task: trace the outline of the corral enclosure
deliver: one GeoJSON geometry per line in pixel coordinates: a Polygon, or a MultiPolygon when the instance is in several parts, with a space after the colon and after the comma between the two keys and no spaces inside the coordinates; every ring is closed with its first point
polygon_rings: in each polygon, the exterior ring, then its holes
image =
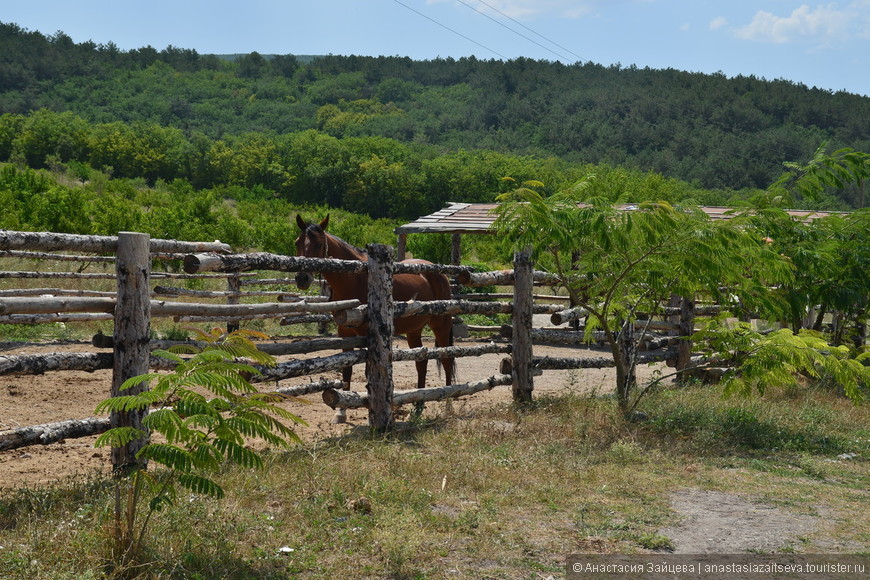
{"type": "MultiPolygon", "coordinates": [[[[108,428],[108,418],[89,416],[97,402],[110,394],[115,357],[105,336],[97,333],[92,344],[9,344],[2,359],[4,411],[0,433],[4,486],[20,482],[52,480],[85,465],[110,467],[104,453],[91,448],[92,439],[77,439],[108,428]],[[38,456],[46,456],[54,468],[28,466],[38,456]]],[[[359,316],[364,310],[353,304],[333,304],[318,296],[280,290],[249,290],[256,285],[285,288],[293,282],[273,272],[348,266],[269,255],[234,255],[226,245],[150,240],[148,262],[155,265],[148,278],[150,317],[172,317],[177,323],[196,322],[234,326],[264,319],[285,318],[286,323],[324,322],[332,316],[359,316]],[[190,273],[167,271],[159,266],[166,259],[176,264],[183,258],[190,273]],[[226,285],[226,290],[193,290],[175,285],[181,279],[185,286],[226,285]],[[161,300],[166,297],[185,297],[186,302],[161,300]],[[220,273],[201,273],[203,269],[224,270],[220,273]]],[[[563,323],[573,316],[564,306],[532,304],[533,280],[546,274],[533,272],[527,259],[525,299],[479,303],[463,300],[428,307],[464,311],[513,313],[511,339],[461,342],[454,354],[471,356],[459,362],[464,383],[453,387],[428,389],[425,394],[413,389],[413,359],[438,357],[437,349],[393,350],[389,355],[394,365],[395,394],[390,384],[379,387],[391,391],[393,405],[425,398],[432,400],[483,391],[513,383],[513,398],[529,396],[532,383],[537,391],[582,386],[603,390],[613,384],[607,370],[575,370],[609,366],[606,359],[580,346],[577,334],[532,329],[533,314],[563,323]],[[530,377],[544,368],[560,368],[534,380],[530,377]],[[574,346],[552,346],[558,339],[574,342],[574,346]],[[546,346],[530,346],[543,338],[551,344],[546,346]],[[511,364],[504,360],[509,351],[515,352],[511,364]]],[[[36,271],[3,272],[6,283],[0,299],[4,324],[77,324],[116,319],[123,278],[111,270],[118,238],[3,232],[0,239],[5,258],[41,265],[36,271]],[[50,288],[41,282],[51,280],[50,288]]],[[[337,390],[339,368],[366,360],[369,349],[339,354],[341,347],[365,347],[365,337],[349,344],[336,338],[318,336],[308,340],[286,337],[262,343],[260,348],[279,357],[279,366],[258,378],[264,389],[307,396],[314,404],[286,403],[310,423],[310,434],[333,434],[366,422],[365,410],[351,412],[349,427],[331,426],[332,411],[319,402],[318,390],[335,406],[368,407],[363,366],[356,367],[353,382],[357,395],[337,390]],[[300,384],[302,376],[312,376],[311,382],[300,384]]],[[[468,283],[513,285],[517,276],[512,272],[470,274],[466,268],[447,270],[468,283]]],[[[511,400],[505,388],[477,396],[477,400],[511,400]]],[[[395,304],[396,311],[419,311],[426,304],[395,304]]],[[[151,357],[150,368],[166,368],[165,363],[151,357]]],[[[436,385],[439,379],[431,368],[427,385],[436,385]]],[[[150,339],[149,350],[169,343],[150,339]]],[[[658,353],[650,358],[664,359],[672,353],[658,353]]]]}

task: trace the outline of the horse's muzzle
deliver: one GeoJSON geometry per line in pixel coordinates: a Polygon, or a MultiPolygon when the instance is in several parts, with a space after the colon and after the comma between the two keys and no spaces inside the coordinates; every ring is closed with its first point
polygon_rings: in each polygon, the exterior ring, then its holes
{"type": "Polygon", "coordinates": [[[313,275],[308,272],[298,272],[295,277],[297,288],[301,290],[305,290],[309,288],[313,282],[313,275]]]}

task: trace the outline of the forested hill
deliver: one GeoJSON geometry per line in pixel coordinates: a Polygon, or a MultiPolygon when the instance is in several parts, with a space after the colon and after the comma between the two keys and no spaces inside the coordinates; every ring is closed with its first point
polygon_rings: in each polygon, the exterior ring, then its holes
{"type": "Polygon", "coordinates": [[[482,149],[515,155],[554,156],[568,163],[600,163],[657,172],[708,189],[765,188],[781,174],[784,161],[806,162],[824,141],[829,151],[844,147],[870,152],[870,98],[806,87],[789,81],[612,66],[589,63],[572,65],[524,59],[501,61],[470,58],[419,61],[398,57],[323,56],[312,59],[285,55],[265,57],[254,52],[232,60],[174,47],[159,51],[151,47],[124,52],[111,44],[75,43],[63,33],[47,36],[9,24],[0,24],[0,113],[27,114],[36,110],[69,111],[91,123],[146,122],[181,129],[188,138],[222,139],[257,132],[280,135],[312,129],[337,138],[377,136],[447,152],[482,149]]]}

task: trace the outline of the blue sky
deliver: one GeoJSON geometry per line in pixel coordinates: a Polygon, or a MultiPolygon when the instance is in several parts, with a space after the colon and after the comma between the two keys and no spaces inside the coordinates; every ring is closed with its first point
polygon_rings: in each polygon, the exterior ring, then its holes
{"type": "Polygon", "coordinates": [[[0,21],[50,35],[62,30],[76,42],[115,43],[122,51],[151,45],[160,51],[170,45],[208,53],[314,54],[407,56],[416,59],[470,56],[485,59],[527,58],[659,68],[787,80],[832,91],[840,90],[870,96],[870,0],[848,0],[820,3],[779,0],[305,0],[0,0],[0,21]]]}

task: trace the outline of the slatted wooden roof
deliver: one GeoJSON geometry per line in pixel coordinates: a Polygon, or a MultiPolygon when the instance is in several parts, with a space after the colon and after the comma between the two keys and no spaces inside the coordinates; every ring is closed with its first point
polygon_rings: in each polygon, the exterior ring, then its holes
{"type": "MultiPolygon", "coordinates": [[[[432,214],[421,217],[410,223],[395,228],[396,234],[419,233],[491,233],[491,227],[496,218],[494,211],[498,204],[475,204],[451,202],[448,206],[432,214]]],[[[729,219],[734,208],[706,206],[701,208],[712,219],[729,219]]],[[[797,210],[789,210],[789,214],[795,217],[806,221],[840,212],[821,212],[797,210]]],[[[617,207],[623,210],[629,210],[638,207],[632,204],[624,204],[617,207]]]]}

